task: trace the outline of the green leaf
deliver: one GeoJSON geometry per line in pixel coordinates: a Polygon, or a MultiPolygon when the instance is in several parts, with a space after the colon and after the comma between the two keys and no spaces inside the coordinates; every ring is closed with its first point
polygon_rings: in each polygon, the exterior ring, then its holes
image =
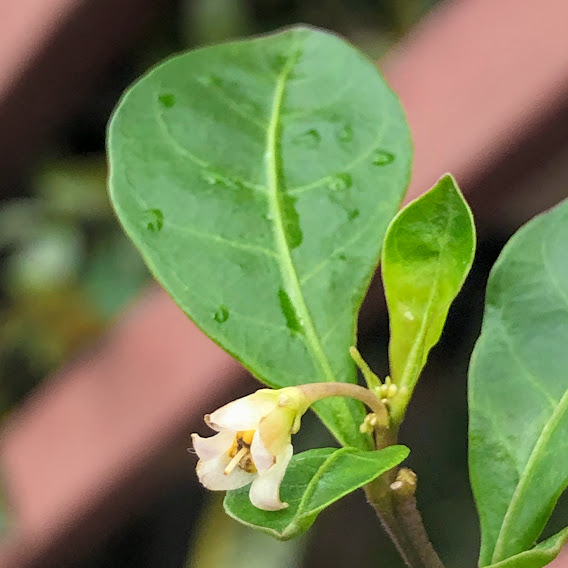
{"type": "MultiPolygon", "coordinates": [[[[308,28],[296,28],[275,35],[205,48],[175,57],[152,70],[128,91],[115,112],[109,128],[110,189],[112,201],[125,230],[140,249],[152,272],[186,313],[207,334],[269,386],[280,387],[316,381],[356,381],[356,373],[347,349],[355,342],[356,315],[376,265],[385,229],[398,208],[409,181],[412,151],[408,128],[399,102],[371,61],[337,36],[308,28]]],[[[320,415],[342,444],[370,448],[370,437],[358,432],[365,413],[361,403],[336,397],[316,404],[320,415]]]]}
{"type": "Polygon", "coordinates": [[[471,212],[452,176],[448,174],[440,179],[432,189],[403,209],[390,224],[386,235],[382,258],[382,274],[390,321],[390,336],[389,353],[391,377],[399,387],[406,387],[407,393],[402,395],[393,409],[396,421],[401,419],[410,396],[431,349],[439,339],[451,304],[458,293],[471,267],[475,251],[475,228],[471,212]]]}
{"type": "Polygon", "coordinates": [[[482,536],[480,566],[497,563],[531,548],[541,533],[568,481],[568,246],[568,201],[533,220],[517,232],[503,250],[490,275],[482,331],[471,359],[469,387],[470,423],[470,470],[473,489],[481,521],[482,536]]]}
{"type": "Polygon", "coordinates": [[[282,483],[280,490],[281,499],[289,504],[288,508],[278,511],[265,511],[252,506],[248,496],[249,487],[228,492],[224,503],[226,512],[232,517],[242,523],[268,533],[281,540],[293,538],[306,531],[313,523],[321,511],[344,496],[370,482],[386,471],[399,464],[408,456],[409,450],[403,446],[391,446],[381,450],[364,452],[353,448],[323,448],[311,450],[293,456],[282,483]]]}
{"type": "Polygon", "coordinates": [[[547,565],[554,560],[561,550],[568,537],[568,527],[529,550],[516,555],[495,564],[492,564],[490,568],[541,568],[547,565]]]}

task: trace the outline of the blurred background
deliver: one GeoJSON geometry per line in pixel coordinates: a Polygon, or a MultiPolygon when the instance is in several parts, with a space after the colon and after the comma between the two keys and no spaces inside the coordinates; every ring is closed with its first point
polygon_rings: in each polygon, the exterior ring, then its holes
{"type": "MultiPolygon", "coordinates": [[[[195,416],[175,419],[177,436],[160,434],[159,425],[150,445],[155,459],[136,459],[136,475],[124,474],[119,466],[94,492],[63,507],[56,528],[37,512],[36,529],[26,532],[26,515],[19,511],[19,503],[42,500],[57,508],[41,475],[42,463],[26,462],[24,431],[41,413],[54,413],[58,404],[44,405],[74,380],[73,369],[96,359],[115,337],[109,331],[136,307],[138,297],[154,293],[148,272],[113,216],[106,193],[105,127],[122,91],[151,65],[174,52],[232,38],[265,32],[302,21],[339,32],[376,60],[394,48],[394,67],[404,65],[405,49],[420,49],[420,40],[435,46],[435,26],[460,38],[469,3],[490,22],[497,17],[488,1],[464,0],[435,7],[435,0],[211,0],[129,1],[0,0],[0,413],[2,417],[2,465],[5,493],[1,516],[5,546],[0,551],[16,565],[69,566],[96,568],[194,567],[201,568],[234,567],[403,566],[358,491],[322,514],[310,532],[299,540],[282,544],[238,525],[222,512],[222,497],[204,493],[194,479],[195,458],[184,453],[195,417],[210,409],[195,405],[195,416]],[[18,471],[40,470],[29,486],[14,477],[18,471]],[[446,16],[429,15],[429,32],[421,32],[419,23],[433,9],[446,16]],[[409,43],[397,44],[410,33],[409,43]]],[[[433,352],[400,439],[413,449],[409,463],[419,474],[419,502],[433,541],[449,567],[475,565],[479,537],[477,520],[467,477],[466,375],[468,360],[481,323],[485,282],[490,268],[507,238],[522,222],[568,195],[564,103],[568,66],[562,59],[549,80],[551,97],[531,91],[508,127],[470,145],[492,157],[481,165],[471,162],[467,144],[451,144],[478,218],[481,240],[475,267],[454,307],[439,346],[433,352]]],[[[388,325],[378,286],[365,310],[372,312],[361,327],[360,349],[379,375],[387,374],[388,325]]],[[[73,469],[74,455],[57,456],[57,441],[47,436],[29,443],[53,448],[44,460],[64,465],[52,474],[64,479],[73,469]]],[[[298,436],[299,449],[331,443],[313,416],[298,436]]],[[[511,23],[528,50],[540,40],[533,21],[511,23]]],[[[568,507],[563,502],[549,532],[568,518],[568,507]]],[[[244,392],[255,387],[251,380],[241,376],[233,389],[244,392]]],[[[480,50],[472,73],[482,75],[486,57],[480,50]]],[[[492,124],[498,124],[504,109],[487,108],[492,124]]],[[[428,107],[415,104],[412,112],[428,114],[428,107]]],[[[64,423],[59,431],[74,430],[78,423],[64,423]]],[[[229,386],[215,403],[229,400],[229,386]]],[[[437,46],[443,52],[453,49],[454,43],[437,46]]],[[[451,97],[463,97],[460,84],[451,97]]],[[[137,389],[136,377],[130,377],[130,388],[137,389]]],[[[492,83],[477,86],[482,91],[492,88],[492,83]]],[[[404,85],[405,72],[396,75],[404,85]]]]}

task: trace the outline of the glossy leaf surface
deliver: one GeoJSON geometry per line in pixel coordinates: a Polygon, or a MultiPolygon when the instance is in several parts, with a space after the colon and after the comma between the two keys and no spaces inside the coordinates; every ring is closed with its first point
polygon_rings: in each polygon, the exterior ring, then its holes
{"type": "Polygon", "coordinates": [[[382,257],[382,274],[389,313],[391,335],[389,349],[391,377],[396,385],[407,387],[409,396],[427,359],[429,351],[439,340],[450,305],[460,290],[472,264],[475,251],[475,228],[471,212],[452,176],[444,175],[432,189],[403,209],[392,222],[387,231],[382,257]]]}
{"type": "Polygon", "coordinates": [[[469,390],[470,418],[470,468],[472,484],[481,520],[482,535],[481,566],[497,563],[531,548],[541,533],[568,481],[568,201],[536,218],[519,230],[505,247],[493,269],[488,284],[482,332],[471,360],[469,390]]]}
{"type": "Polygon", "coordinates": [[[252,506],[248,496],[248,487],[228,492],[225,501],[225,509],[228,514],[240,522],[268,533],[277,538],[284,540],[292,538],[306,531],[313,523],[321,511],[342,497],[361,487],[401,462],[407,457],[409,450],[403,446],[391,446],[382,450],[365,452],[352,448],[323,448],[311,450],[293,456],[280,489],[281,499],[289,504],[288,508],[278,511],[264,511],[252,506]]]}
{"type": "MultiPolygon", "coordinates": [[[[307,28],[295,28],[275,35],[209,47],[177,56],[154,68],[127,92],[116,111],[109,128],[110,189],[113,204],[126,231],[139,248],[155,276],[187,314],[209,336],[238,359],[267,385],[278,387],[317,381],[356,381],[356,373],[347,349],[355,342],[356,316],[377,262],[385,229],[397,210],[409,182],[412,150],[408,129],[400,104],[372,62],[351,46],[334,35],[307,28]]],[[[333,433],[345,445],[370,448],[370,439],[358,430],[365,413],[360,402],[337,398],[319,402],[315,408],[333,433]]]]}

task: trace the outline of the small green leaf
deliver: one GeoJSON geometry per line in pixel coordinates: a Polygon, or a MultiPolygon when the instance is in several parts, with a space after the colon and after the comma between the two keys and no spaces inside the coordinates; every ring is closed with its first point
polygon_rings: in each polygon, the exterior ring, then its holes
{"type": "Polygon", "coordinates": [[[488,568],[541,568],[547,565],[554,560],[561,550],[568,537],[568,527],[529,550],[492,565],[488,568]]]}
{"type": "Polygon", "coordinates": [[[408,456],[409,450],[403,446],[391,446],[382,450],[365,452],[352,448],[325,448],[310,450],[293,456],[280,489],[281,499],[289,504],[288,508],[273,512],[261,510],[252,505],[248,496],[249,487],[228,492],[224,502],[226,512],[240,522],[268,533],[281,540],[285,540],[296,537],[308,529],[321,511],[344,496],[370,482],[383,473],[396,466],[408,456]]]}
{"type": "Polygon", "coordinates": [[[530,549],[541,533],[568,481],[568,201],[538,217],[519,230],[505,247],[490,275],[482,331],[471,359],[469,386],[470,428],[470,470],[473,489],[481,521],[482,536],[480,566],[494,564],[530,549]]]}
{"type": "Polygon", "coordinates": [[[399,420],[431,349],[439,339],[451,304],[458,293],[471,267],[475,251],[475,228],[471,212],[452,176],[448,174],[440,179],[432,189],[403,209],[394,219],[387,230],[382,258],[382,274],[389,313],[391,334],[389,348],[391,378],[397,386],[408,388],[407,395],[400,398],[399,406],[394,408],[395,420],[399,420]]]}
{"type": "MultiPolygon", "coordinates": [[[[207,334],[269,386],[280,387],[319,381],[356,382],[356,372],[347,350],[355,343],[356,317],[379,256],[383,236],[402,199],[409,182],[412,152],[409,132],[400,103],[371,61],[337,36],[310,28],[296,28],[274,35],[209,47],[171,58],[148,73],[125,94],[109,125],[110,192],[114,207],[127,233],[140,249],[150,269],[182,309],[207,334]]],[[[370,449],[370,437],[358,431],[366,412],[360,402],[335,397],[315,404],[320,416],[342,444],[370,449]]]]}

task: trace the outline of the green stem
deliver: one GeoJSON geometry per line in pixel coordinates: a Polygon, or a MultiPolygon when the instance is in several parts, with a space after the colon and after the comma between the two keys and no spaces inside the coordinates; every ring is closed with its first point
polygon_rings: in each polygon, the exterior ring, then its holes
{"type": "Polygon", "coordinates": [[[382,385],[380,378],[372,371],[366,362],[365,362],[357,348],[355,346],[351,346],[349,350],[351,356],[354,361],[361,372],[367,384],[368,388],[374,392],[378,391],[382,385]]]}

